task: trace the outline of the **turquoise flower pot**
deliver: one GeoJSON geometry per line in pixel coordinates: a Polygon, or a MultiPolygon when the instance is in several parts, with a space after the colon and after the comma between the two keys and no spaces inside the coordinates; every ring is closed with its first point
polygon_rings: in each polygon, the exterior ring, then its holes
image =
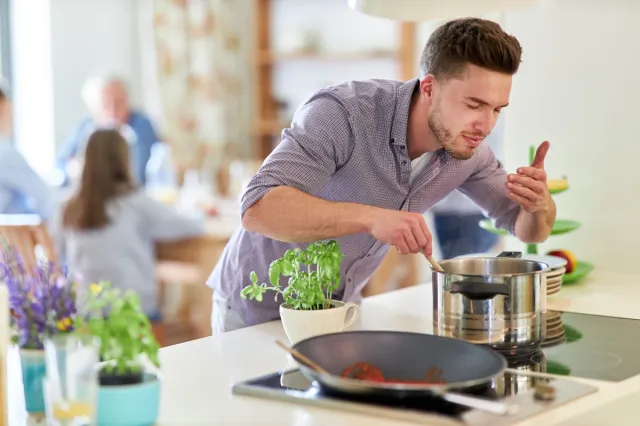
{"type": "Polygon", "coordinates": [[[43,388],[43,380],[46,375],[45,354],[44,350],[19,349],[20,356],[22,375],[24,395],[26,409],[28,413],[45,413],[45,406],[43,388]]]}
{"type": "Polygon", "coordinates": [[[156,421],[159,413],[161,382],[157,376],[152,374],[145,374],[142,383],[128,385],[100,386],[98,392],[97,420],[98,426],[146,426],[153,425],[156,421]]]}

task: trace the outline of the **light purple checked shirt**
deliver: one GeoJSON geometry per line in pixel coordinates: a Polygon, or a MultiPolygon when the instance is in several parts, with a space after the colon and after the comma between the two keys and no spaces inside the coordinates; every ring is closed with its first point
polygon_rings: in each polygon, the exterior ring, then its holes
{"type": "MultiPolygon", "coordinates": [[[[407,152],[406,137],[411,97],[418,86],[418,78],[405,82],[381,80],[352,81],[318,90],[296,111],[290,128],[283,131],[281,142],[267,158],[259,171],[251,180],[242,198],[241,213],[243,214],[272,188],[283,185],[293,187],[326,200],[359,203],[390,209],[423,213],[456,188],[473,200],[493,221],[495,226],[513,233],[519,206],[507,197],[505,185],[507,173],[488,146],[480,145],[469,160],[456,160],[441,149],[434,154],[429,164],[410,186],[411,162],[407,152]]],[[[272,261],[282,256],[287,249],[295,247],[305,248],[307,244],[290,244],[274,240],[257,233],[248,232],[240,227],[232,236],[207,282],[217,296],[227,300],[228,308],[238,314],[247,326],[278,319],[278,308],[283,299],[274,300],[273,293],[267,293],[262,303],[240,298],[241,289],[250,284],[249,273],[255,270],[262,282],[268,282],[268,267],[272,261]]],[[[367,233],[359,233],[336,238],[344,255],[341,271],[342,283],[334,298],[357,303],[361,298],[361,291],[390,248],[367,233]]]]}

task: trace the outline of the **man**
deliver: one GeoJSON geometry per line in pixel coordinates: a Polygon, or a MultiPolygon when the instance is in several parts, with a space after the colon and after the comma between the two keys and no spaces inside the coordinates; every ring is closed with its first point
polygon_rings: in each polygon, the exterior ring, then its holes
{"type": "Polygon", "coordinates": [[[280,301],[267,297],[261,303],[240,297],[241,289],[250,284],[249,273],[254,270],[262,280],[267,280],[269,263],[292,247],[305,247],[309,242],[336,238],[343,254],[341,286],[334,294],[335,299],[358,302],[362,289],[391,246],[402,253],[432,254],[431,236],[423,214],[455,188],[469,197],[500,227],[526,242],[541,242],[549,236],[555,217],[555,206],[547,189],[544,161],[550,143],[541,143],[533,164],[508,175],[483,141],[493,128],[501,110],[508,105],[513,75],[518,71],[521,55],[520,43],[493,22],[479,19],[460,19],[441,25],[429,38],[421,57],[421,78],[403,82],[379,80],[353,81],[316,91],[296,112],[290,129],[283,130],[282,140],[250,182],[243,196],[241,210],[243,227],[235,232],[208,280],[214,291],[212,325],[214,334],[277,319],[280,301]]]}
{"type": "Polygon", "coordinates": [[[33,170],[25,159],[16,148],[12,140],[12,106],[8,94],[8,89],[4,83],[0,83],[0,214],[6,215],[27,214],[37,214],[44,222],[51,216],[55,208],[55,200],[51,190],[39,175],[33,170]]]}
{"type": "MultiPolygon", "coordinates": [[[[480,227],[479,222],[486,218],[476,204],[459,191],[455,190],[449,194],[432,208],[434,226],[438,244],[442,258],[447,259],[474,253],[484,253],[495,247],[499,236],[480,227]]],[[[492,132],[486,137],[483,143],[489,146],[499,162],[502,157],[502,150],[504,122],[505,116],[503,111],[499,117],[492,132]]]]}
{"type": "Polygon", "coordinates": [[[89,135],[97,128],[119,128],[125,138],[129,141],[131,148],[131,157],[133,172],[137,182],[141,184],[145,183],[145,168],[151,154],[151,148],[159,139],[151,122],[143,113],[131,109],[125,82],[117,77],[110,76],[103,78],[93,78],[88,80],[82,91],[82,96],[92,116],[83,119],[73,132],[70,138],[60,151],[58,158],[58,168],[67,174],[67,168],[69,164],[83,149],[89,135]]]}

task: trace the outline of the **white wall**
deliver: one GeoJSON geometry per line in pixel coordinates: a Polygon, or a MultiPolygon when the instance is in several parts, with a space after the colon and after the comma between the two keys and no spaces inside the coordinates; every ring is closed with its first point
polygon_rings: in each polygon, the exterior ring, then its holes
{"type": "MultiPolygon", "coordinates": [[[[560,218],[577,219],[583,227],[571,234],[551,237],[541,248],[561,247],[574,251],[579,258],[594,262],[599,269],[639,273],[640,264],[635,257],[635,251],[640,245],[640,232],[637,227],[640,210],[640,200],[635,194],[640,189],[637,168],[640,157],[640,122],[636,101],[640,96],[640,86],[637,82],[637,71],[640,66],[640,25],[640,2],[632,0],[553,0],[524,12],[514,12],[506,14],[506,29],[518,37],[523,47],[523,64],[514,80],[506,132],[506,165],[512,170],[528,161],[528,147],[548,139],[552,144],[545,164],[550,177],[569,176],[570,190],[555,197],[560,218]]],[[[512,237],[507,242],[508,247],[523,248],[512,237]]]]}
{"type": "Polygon", "coordinates": [[[129,81],[133,103],[139,103],[141,97],[140,82],[140,46],[138,40],[138,28],[137,1],[127,0],[53,0],[51,6],[51,18],[54,101],[55,139],[58,145],[65,141],[71,130],[88,112],[80,97],[80,90],[86,78],[95,73],[102,73],[112,71],[120,74],[129,81]]]}
{"type": "MultiPolygon", "coordinates": [[[[369,16],[349,10],[346,0],[273,0],[271,20],[272,33],[272,49],[276,51],[286,51],[299,40],[303,39],[308,31],[314,31],[321,35],[321,48],[328,53],[365,52],[372,50],[396,50],[399,37],[399,24],[387,20],[369,16]]],[[[376,78],[399,78],[399,69],[395,58],[340,60],[318,60],[300,59],[279,62],[274,68],[273,85],[274,96],[288,100],[288,115],[314,91],[325,86],[355,79],[376,78]]]]}

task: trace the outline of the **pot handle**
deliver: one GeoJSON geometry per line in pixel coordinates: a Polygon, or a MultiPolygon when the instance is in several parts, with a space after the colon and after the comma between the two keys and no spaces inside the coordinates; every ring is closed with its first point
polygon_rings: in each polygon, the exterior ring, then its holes
{"type": "Polygon", "coordinates": [[[453,294],[460,294],[469,299],[475,300],[490,299],[496,296],[501,295],[509,296],[510,292],[510,285],[503,283],[494,283],[471,281],[458,281],[451,284],[450,293],[453,294]]]}
{"type": "Polygon", "coordinates": [[[522,252],[512,251],[504,251],[497,255],[498,258],[521,258],[522,256],[522,252]]]}

